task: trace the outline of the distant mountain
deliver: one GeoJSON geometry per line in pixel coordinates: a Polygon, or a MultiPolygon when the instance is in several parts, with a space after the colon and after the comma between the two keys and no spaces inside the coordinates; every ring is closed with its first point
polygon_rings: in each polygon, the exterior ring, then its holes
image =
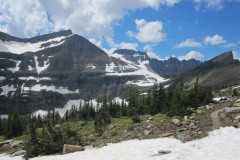
{"type": "Polygon", "coordinates": [[[19,38],[0,32],[0,114],[8,113],[11,110],[17,110],[21,113],[29,113],[40,109],[45,110],[56,108],[61,108],[67,105],[70,100],[88,100],[95,99],[105,94],[111,95],[113,98],[118,97],[123,97],[127,88],[132,85],[135,85],[145,89],[157,83],[168,81],[164,76],[180,73],[195,66],[201,62],[193,60],[194,65],[184,65],[189,61],[170,60],[166,61],[159,61],[155,59],[150,59],[145,52],[126,50],[116,50],[114,53],[108,54],[83,37],[72,33],[71,30],[67,30],[30,38],[19,38]],[[163,72],[159,67],[164,66],[163,72]],[[186,66],[181,68],[180,66],[186,66]]]}
{"type": "Polygon", "coordinates": [[[233,53],[230,51],[222,54],[216,57],[197,66],[197,67],[182,74],[177,76],[175,79],[172,79],[172,83],[173,85],[177,85],[183,82],[187,87],[191,87],[193,85],[197,77],[199,80],[199,84],[204,87],[209,87],[213,89],[218,89],[224,87],[240,84],[240,61],[235,59],[234,60],[233,53]]]}
{"type": "Polygon", "coordinates": [[[170,57],[169,59],[165,60],[160,60],[152,58],[149,57],[146,52],[138,51],[123,49],[118,49],[120,50],[116,50],[115,53],[122,54],[126,59],[135,62],[133,63],[138,63],[138,61],[145,61],[143,60],[149,61],[148,68],[158,74],[164,77],[171,77],[175,75],[180,74],[197,66],[202,63],[200,61],[193,59],[188,60],[184,60],[180,61],[180,60],[174,57],[170,57]]]}

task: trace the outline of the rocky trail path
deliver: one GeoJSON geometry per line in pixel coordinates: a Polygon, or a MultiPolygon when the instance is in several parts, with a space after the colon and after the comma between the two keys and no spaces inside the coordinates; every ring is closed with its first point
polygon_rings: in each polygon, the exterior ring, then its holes
{"type": "Polygon", "coordinates": [[[227,114],[236,112],[240,112],[240,107],[229,107],[230,105],[230,103],[226,103],[228,104],[225,104],[225,107],[215,111],[211,113],[212,124],[212,128],[213,130],[216,129],[220,128],[222,126],[221,122],[219,118],[219,113],[224,112],[227,114]]]}

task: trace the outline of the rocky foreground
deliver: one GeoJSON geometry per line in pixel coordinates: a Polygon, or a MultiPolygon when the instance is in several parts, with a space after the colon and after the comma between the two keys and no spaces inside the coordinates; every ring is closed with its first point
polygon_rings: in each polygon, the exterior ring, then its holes
{"type": "MultiPolygon", "coordinates": [[[[234,99],[222,99],[217,104],[211,103],[211,104],[199,107],[197,110],[193,110],[192,115],[183,117],[182,119],[176,117],[171,119],[167,117],[160,115],[153,116],[147,115],[141,117],[141,122],[133,124],[124,119],[122,120],[115,120],[107,127],[105,132],[103,136],[99,137],[93,134],[92,135],[93,131],[86,132],[87,140],[83,142],[82,146],[71,145],[65,144],[63,147],[63,154],[79,151],[87,150],[90,148],[99,148],[105,146],[110,143],[114,143],[134,139],[142,139],[165,138],[165,137],[178,139],[183,142],[184,142],[205,137],[208,135],[209,131],[215,130],[221,127],[233,126],[236,128],[240,128],[240,100],[234,99]]],[[[24,154],[25,152],[23,149],[23,141],[6,140],[6,141],[0,143],[0,151],[9,153],[11,157],[18,156],[24,154]]],[[[86,122],[82,122],[77,124],[72,124],[74,125],[83,126],[81,127],[89,126],[86,122]]],[[[159,154],[170,154],[169,150],[159,150],[159,154]]]]}

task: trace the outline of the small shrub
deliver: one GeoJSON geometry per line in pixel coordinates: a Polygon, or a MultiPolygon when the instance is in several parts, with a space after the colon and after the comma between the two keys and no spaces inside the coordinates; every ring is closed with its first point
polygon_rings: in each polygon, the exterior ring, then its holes
{"type": "Polygon", "coordinates": [[[132,121],[135,123],[140,123],[141,121],[140,116],[135,115],[135,116],[132,117],[132,121]]]}

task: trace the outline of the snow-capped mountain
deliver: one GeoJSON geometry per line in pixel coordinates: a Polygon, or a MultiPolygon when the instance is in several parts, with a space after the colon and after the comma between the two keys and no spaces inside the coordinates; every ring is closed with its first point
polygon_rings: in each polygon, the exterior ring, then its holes
{"type": "Polygon", "coordinates": [[[200,62],[193,60],[192,65],[183,65],[189,61],[183,62],[175,59],[178,64],[169,63],[172,59],[165,61],[161,61],[154,59],[150,59],[145,52],[140,52],[129,50],[116,50],[114,53],[108,54],[83,37],[72,33],[71,30],[67,30],[25,39],[14,37],[5,33],[0,32],[0,114],[3,114],[12,109],[18,109],[20,113],[26,113],[41,109],[45,110],[54,108],[61,108],[66,105],[69,100],[77,100],[82,99],[84,100],[95,99],[105,94],[111,95],[113,97],[122,97],[125,93],[125,88],[131,85],[136,85],[145,88],[153,85],[157,83],[168,81],[167,76],[182,72],[198,65],[200,62]],[[185,66],[180,71],[179,66],[185,66]],[[162,65],[165,69],[161,69],[162,65]]]}

